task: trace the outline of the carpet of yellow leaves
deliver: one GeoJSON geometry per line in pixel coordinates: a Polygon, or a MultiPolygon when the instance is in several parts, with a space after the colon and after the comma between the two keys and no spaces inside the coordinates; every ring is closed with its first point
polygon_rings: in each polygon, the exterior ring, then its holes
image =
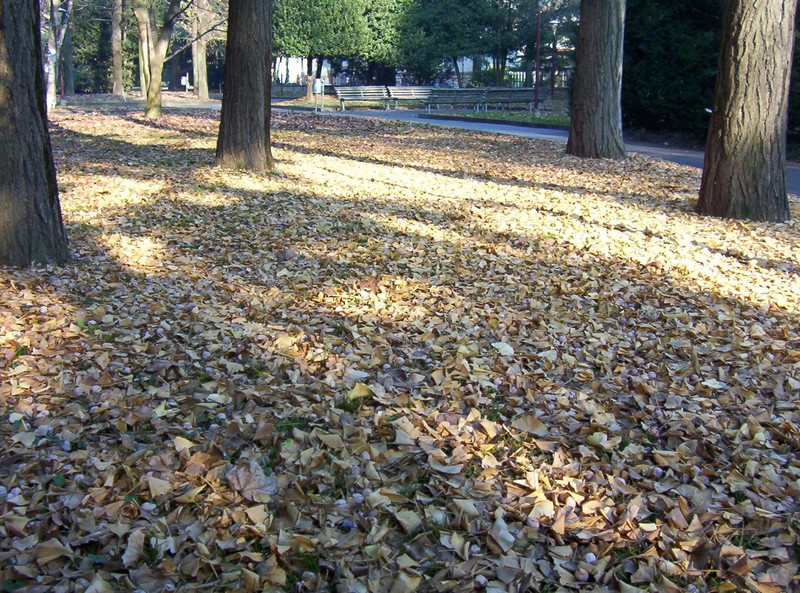
{"type": "Polygon", "coordinates": [[[800,227],[701,218],[692,214],[698,171],[636,156],[622,162],[575,160],[555,144],[391,122],[281,113],[274,116],[275,174],[261,175],[212,169],[217,117],[206,113],[171,114],[152,124],[130,110],[77,107],[55,110],[52,125],[63,209],[75,259],[62,269],[0,270],[0,590],[33,592],[190,591],[340,592],[751,591],[769,593],[796,589],[800,492],[800,336],[800,227]]]}

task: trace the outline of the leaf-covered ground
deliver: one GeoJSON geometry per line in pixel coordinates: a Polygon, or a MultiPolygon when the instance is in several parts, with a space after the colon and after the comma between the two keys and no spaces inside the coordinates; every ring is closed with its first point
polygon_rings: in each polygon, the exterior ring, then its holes
{"type": "Polygon", "coordinates": [[[800,446],[800,227],[715,220],[692,214],[699,172],[638,156],[621,163],[577,160],[556,144],[373,120],[276,113],[274,137],[277,174],[255,175],[211,168],[217,123],[212,113],[171,114],[153,125],[135,111],[69,108],[54,111],[52,129],[65,217],[75,257],[64,269],[0,270],[0,590],[102,593],[112,591],[267,591],[325,592],[789,591],[798,589],[800,446]]]}

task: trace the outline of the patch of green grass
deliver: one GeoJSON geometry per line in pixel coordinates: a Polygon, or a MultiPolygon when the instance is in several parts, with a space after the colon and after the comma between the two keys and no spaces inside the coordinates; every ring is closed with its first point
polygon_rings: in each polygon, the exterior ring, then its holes
{"type": "Polygon", "coordinates": [[[564,127],[569,127],[570,121],[568,116],[553,114],[545,114],[538,118],[531,112],[525,111],[501,110],[497,111],[466,112],[454,113],[436,113],[437,118],[491,120],[500,122],[517,123],[523,123],[537,125],[544,125],[564,127]]]}
{"type": "Polygon", "coordinates": [[[731,539],[731,543],[736,546],[747,550],[762,551],[765,549],[759,537],[755,534],[742,529],[735,534],[731,539]]]}
{"type": "Polygon", "coordinates": [[[314,552],[304,552],[300,553],[296,553],[287,558],[287,564],[294,569],[287,574],[287,578],[286,583],[289,591],[302,590],[306,589],[298,586],[302,581],[303,573],[307,571],[316,574],[320,571],[320,558],[318,553],[314,552]]]}
{"type": "Polygon", "coordinates": [[[343,411],[353,413],[358,411],[363,403],[365,398],[353,397],[345,397],[339,405],[338,407],[343,411]]]}
{"type": "Polygon", "coordinates": [[[291,436],[295,428],[302,429],[306,423],[302,419],[296,418],[289,418],[283,420],[275,425],[275,429],[276,433],[284,437],[291,436]]]}

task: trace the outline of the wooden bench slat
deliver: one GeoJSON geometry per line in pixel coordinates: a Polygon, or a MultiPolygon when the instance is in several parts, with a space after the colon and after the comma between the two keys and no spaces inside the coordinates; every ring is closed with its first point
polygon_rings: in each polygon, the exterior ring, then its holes
{"type": "Polygon", "coordinates": [[[386,109],[388,109],[390,99],[388,91],[385,86],[338,86],[334,88],[343,111],[345,111],[345,101],[382,101],[386,109]]]}
{"type": "Polygon", "coordinates": [[[486,101],[487,109],[489,104],[511,104],[516,103],[527,104],[529,110],[533,108],[534,92],[533,88],[488,88],[486,91],[486,101]]]}
{"type": "Polygon", "coordinates": [[[425,102],[426,109],[429,113],[432,105],[457,105],[461,104],[466,105],[472,105],[475,110],[480,110],[484,103],[485,89],[434,89],[428,98],[425,102]]]}
{"type": "Polygon", "coordinates": [[[395,108],[397,108],[399,101],[426,101],[435,87],[415,86],[387,86],[390,98],[395,102],[395,108]]]}

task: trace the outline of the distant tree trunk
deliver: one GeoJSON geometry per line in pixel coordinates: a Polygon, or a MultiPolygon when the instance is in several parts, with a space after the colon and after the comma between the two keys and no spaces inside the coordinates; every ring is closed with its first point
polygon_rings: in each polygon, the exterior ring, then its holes
{"type": "Polygon", "coordinates": [[[781,222],[790,218],[785,176],[785,159],[789,87],[794,37],[794,21],[798,0],[762,0],[757,3],[741,0],[724,0],[722,39],[713,112],[710,123],[700,195],[696,210],[700,214],[724,217],[781,222]]]}
{"type": "Polygon", "coordinates": [[[456,75],[457,82],[459,88],[464,88],[461,69],[459,68],[458,59],[457,57],[451,57],[452,61],[456,75]]]}
{"type": "Polygon", "coordinates": [[[192,34],[193,36],[192,53],[194,93],[200,99],[209,99],[208,80],[207,55],[207,41],[205,36],[207,24],[206,11],[207,13],[207,0],[195,0],[195,14],[192,20],[192,34]]]}
{"type": "Polygon", "coordinates": [[[72,0],[44,0],[41,5],[47,17],[43,32],[47,47],[45,58],[46,86],[45,90],[47,109],[53,109],[57,103],[57,92],[60,58],[65,36],[67,32],[72,8],[72,0]]]}
{"type": "Polygon", "coordinates": [[[306,59],[307,63],[306,74],[306,97],[307,101],[313,101],[313,56],[309,55],[306,59]]]}
{"type": "Polygon", "coordinates": [[[114,0],[112,12],[112,39],[112,74],[113,80],[112,89],[112,93],[117,96],[123,95],[123,7],[123,0],[114,0]]]}
{"type": "Polygon", "coordinates": [[[61,66],[60,70],[63,83],[61,90],[64,96],[75,96],[73,61],[72,26],[70,22],[67,28],[61,55],[61,66]]]}
{"type": "Polygon", "coordinates": [[[181,5],[183,0],[170,0],[159,31],[155,8],[150,0],[133,0],[133,9],[137,22],[140,44],[140,67],[144,81],[142,91],[146,96],[145,116],[152,120],[160,118],[162,113],[162,100],[161,85],[164,65],[168,46],[176,21],[183,11],[181,5]]]}
{"type": "Polygon", "coordinates": [[[44,78],[40,35],[41,17],[37,3],[29,0],[1,0],[0,5],[0,160],[3,164],[3,173],[0,177],[0,264],[25,267],[34,262],[62,263],[69,258],[66,234],[61,215],[53,156],[47,126],[44,78]]]}
{"type": "Polygon", "coordinates": [[[524,69],[525,75],[523,86],[533,88],[535,84],[534,77],[534,61],[526,56],[523,60],[524,69]]]}
{"type": "Polygon", "coordinates": [[[139,78],[140,84],[140,88],[142,95],[146,97],[147,87],[147,78],[145,66],[145,54],[143,51],[140,42],[138,50],[139,78]]]}
{"type": "Polygon", "coordinates": [[[622,135],[621,110],[621,94],[625,8],[625,0],[581,0],[581,7],[570,128],[567,152],[580,157],[622,159],[626,156],[622,135]]]}
{"type": "Polygon", "coordinates": [[[229,6],[224,83],[225,92],[222,101],[221,120],[216,152],[215,164],[222,167],[255,171],[268,171],[275,168],[270,146],[271,80],[269,73],[271,61],[272,0],[231,0],[229,6]]]}
{"type": "Polygon", "coordinates": [[[322,77],[323,68],[324,64],[324,59],[321,55],[317,59],[315,74],[315,79],[321,79],[322,77]]]}

